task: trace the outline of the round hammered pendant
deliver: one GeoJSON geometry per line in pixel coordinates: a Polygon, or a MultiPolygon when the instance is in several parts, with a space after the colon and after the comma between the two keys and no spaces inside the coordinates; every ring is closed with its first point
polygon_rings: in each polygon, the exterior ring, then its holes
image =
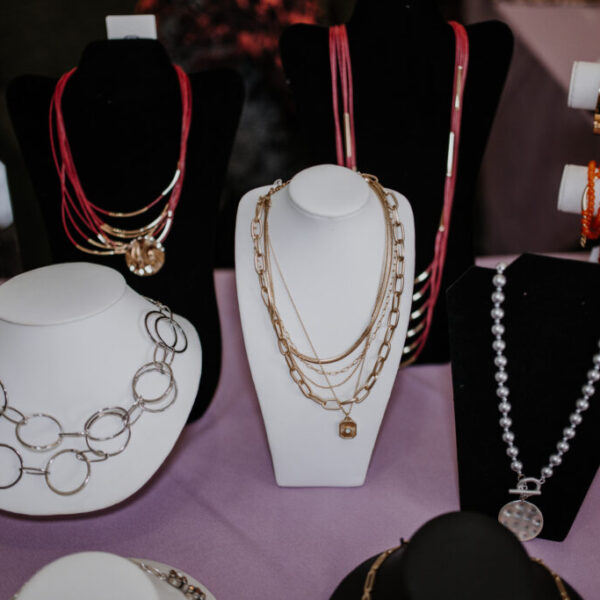
{"type": "Polygon", "coordinates": [[[125,259],[130,271],[139,276],[148,276],[153,275],[161,269],[165,260],[165,251],[163,245],[152,237],[147,236],[134,239],[129,245],[125,253],[125,259]]]}
{"type": "Polygon", "coordinates": [[[515,500],[504,505],[501,509],[498,516],[498,521],[514,533],[520,541],[524,542],[536,538],[542,530],[543,526],[543,515],[537,506],[525,500],[515,500]]]}

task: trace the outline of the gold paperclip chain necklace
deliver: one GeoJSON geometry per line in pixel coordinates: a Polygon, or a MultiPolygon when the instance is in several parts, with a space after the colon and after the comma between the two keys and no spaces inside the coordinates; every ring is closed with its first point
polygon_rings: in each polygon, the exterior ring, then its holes
{"type": "Polygon", "coordinates": [[[272,197],[289,183],[276,182],[269,191],[258,199],[251,227],[255,269],[259,281],[261,296],[269,314],[277,339],[278,347],[286,362],[291,376],[303,395],[327,410],[343,412],[344,417],[339,424],[339,436],[345,439],[354,438],[357,433],[357,423],[349,416],[352,408],[366,399],[378,378],[391,351],[391,341],[400,318],[400,301],[404,286],[404,228],[399,216],[397,200],[393,194],[386,192],[373,175],[361,175],[379,200],[383,210],[386,224],[386,237],[384,261],[375,302],[368,324],[354,343],[348,349],[336,356],[322,359],[316,350],[294,301],[269,237],[268,218],[272,197]],[[311,349],[312,355],[301,353],[291,339],[276,305],[271,262],[271,256],[301,327],[311,349]],[[369,374],[362,380],[367,353],[384,322],[386,322],[385,334],[377,352],[375,363],[369,374]],[[351,398],[342,401],[335,390],[348,381],[358,372],[351,398]],[[351,363],[343,368],[327,370],[324,365],[332,365],[356,354],[351,363]],[[305,365],[324,378],[325,384],[317,383],[302,370],[305,365]],[[330,389],[332,397],[322,399],[313,388],[330,389]],[[342,381],[334,382],[331,377],[351,371],[342,381]]]}
{"type": "MultiPolygon", "coordinates": [[[[368,349],[374,341],[384,322],[392,295],[393,291],[393,279],[390,279],[380,313],[380,315],[371,332],[367,337],[363,351],[358,354],[348,365],[334,370],[328,369],[324,369],[322,361],[318,364],[314,364],[297,357],[308,369],[321,373],[325,372],[329,375],[333,376],[340,375],[350,372],[345,378],[333,385],[333,387],[339,387],[348,382],[358,370],[363,362],[368,349]]],[[[305,374],[307,380],[316,386],[325,389],[329,388],[329,386],[317,383],[305,374]]],[[[394,252],[392,258],[392,271],[396,268],[397,262],[397,253],[394,252]]],[[[283,276],[280,271],[280,275],[283,281],[283,276]]],[[[286,330],[286,334],[290,340],[286,330]]]]}

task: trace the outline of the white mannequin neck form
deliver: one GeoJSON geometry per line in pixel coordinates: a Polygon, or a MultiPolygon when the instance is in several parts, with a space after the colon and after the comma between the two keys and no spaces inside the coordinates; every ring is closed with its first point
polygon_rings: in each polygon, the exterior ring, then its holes
{"type": "MultiPolygon", "coordinates": [[[[144,364],[153,360],[154,345],[145,328],[144,317],[154,306],[130,288],[120,274],[107,267],[86,263],[69,263],[49,266],[20,275],[0,286],[0,379],[7,391],[10,405],[25,414],[46,413],[59,420],[65,432],[80,432],[88,417],[101,409],[118,406],[127,409],[134,403],[131,388],[134,373],[144,364]]],[[[14,487],[0,490],[0,509],[30,515],[74,514],[105,508],[124,500],[144,485],[168,455],[184,426],[196,395],[200,378],[201,350],[197,333],[188,321],[175,316],[188,338],[189,350],[176,356],[172,366],[178,392],[176,401],[165,412],[142,415],[132,427],[129,445],[122,453],[103,462],[92,463],[89,482],[81,491],[69,496],[58,495],[48,488],[44,477],[24,474],[14,487]]],[[[0,417],[0,443],[8,444],[21,454],[25,466],[44,468],[50,456],[63,449],[86,447],[83,439],[64,437],[57,448],[39,453],[25,448],[17,441],[15,424],[0,417]]],[[[74,489],[82,481],[85,463],[71,460],[74,455],[66,455],[60,469],[60,489],[74,489]]],[[[56,428],[49,420],[39,419],[30,425],[37,439],[56,439],[56,428]]],[[[165,380],[159,376],[148,376],[144,383],[144,394],[157,396],[164,390],[165,380]]],[[[0,461],[14,456],[5,448],[0,461]]],[[[2,471],[1,477],[11,477],[2,471]]]]}
{"type": "MultiPolygon", "coordinates": [[[[346,168],[333,165],[323,165],[307,169],[296,175],[287,186],[273,196],[269,213],[269,236],[286,282],[319,357],[334,356],[355,341],[367,324],[376,298],[385,249],[385,219],[379,200],[361,175],[346,168]]],[[[337,429],[343,415],[340,411],[327,411],[305,397],[291,379],[285,360],[279,351],[269,316],[261,298],[254,262],[250,225],[258,198],[270,188],[251,190],[240,202],[236,227],[236,277],[243,332],[250,366],[266,428],[277,483],[282,486],[354,486],[363,484],[374,445],[400,361],[409,318],[414,270],[414,227],[411,209],[406,199],[395,192],[405,233],[405,281],[400,307],[401,319],[392,339],[392,350],[368,398],[353,408],[351,417],[357,422],[358,434],[354,439],[340,439],[337,429]]],[[[313,354],[277,270],[273,264],[273,285],[278,309],[292,340],[301,352],[313,354]]],[[[350,397],[352,383],[338,390],[339,396],[350,397]]],[[[373,368],[370,354],[364,369],[373,368]]]]}
{"type": "MultiPolygon", "coordinates": [[[[43,567],[28,581],[23,586],[18,595],[18,600],[47,600],[51,599],[70,600],[152,600],[185,600],[183,593],[166,582],[151,574],[146,572],[131,560],[110,553],[92,551],[72,554],[62,557],[43,567]]],[[[172,569],[185,576],[190,584],[199,588],[206,594],[207,600],[214,600],[214,596],[200,583],[188,575],[163,563],[145,559],[132,559],[157,569],[163,573],[167,573],[172,569]]]]}

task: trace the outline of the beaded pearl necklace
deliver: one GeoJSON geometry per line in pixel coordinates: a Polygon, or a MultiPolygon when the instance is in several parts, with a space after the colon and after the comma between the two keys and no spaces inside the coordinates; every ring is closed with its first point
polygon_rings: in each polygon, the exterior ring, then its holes
{"type": "Polygon", "coordinates": [[[507,503],[500,509],[498,520],[509,529],[522,541],[527,541],[538,536],[543,527],[543,516],[538,506],[526,500],[532,496],[539,496],[543,485],[554,473],[554,469],[562,463],[562,459],[569,449],[569,439],[575,438],[577,426],[583,421],[582,413],[589,408],[589,400],[595,393],[594,383],[600,379],[600,352],[595,353],[592,358],[593,364],[581,389],[581,396],[575,401],[575,410],[569,415],[569,423],[563,430],[563,434],[556,446],[557,451],[551,454],[546,465],[541,468],[539,477],[525,477],[523,462],[518,459],[519,449],[515,443],[515,434],[511,429],[512,419],[508,416],[512,408],[508,400],[510,391],[507,385],[508,377],[507,369],[508,361],[504,353],[506,346],[504,335],[505,329],[503,322],[505,312],[502,306],[505,296],[502,290],[507,280],[504,272],[507,266],[503,263],[499,263],[492,280],[494,288],[491,298],[493,305],[491,312],[493,323],[491,330],[494,337],[492,347],[495,354],[494,362],[496,369],[494,378],[497,385],[496,394],[500,400],[498,406],[501,416],[499,423],[503,431],[502,438],[507,446],[506,453],[510,459],[510,467],[518,476],[516,489],[510,489],[509,494],[519,495],[519,499],[507,503]]]}

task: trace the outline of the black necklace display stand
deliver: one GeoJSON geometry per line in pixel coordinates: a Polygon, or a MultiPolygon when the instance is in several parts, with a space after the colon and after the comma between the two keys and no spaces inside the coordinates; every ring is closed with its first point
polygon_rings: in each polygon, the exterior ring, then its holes
{"type": "MultiPolygon", "coordinates": [[[[561,596],[550,572],[543,566],[532,561],[521,544],[513,534],[496,521],[484,515],[466,512],[455,512],[436,517],[420,528],[410,540],[386,559],[376,573],[375,584],[371,593],[372,600],[439,600],[443,598],[455,600],[560,600],[561,596]]],[[[367,574],[379,553],[360,565],[343,580],[329,600],[361,600],[367,574]]],[[[571,600],[583,600],[569,584],[562,580],[571,600]]]]}
{"type": "MultiPolygon", "coordinates": [[[[39,76],[23,76],[10,83],[7,96],[10,113],[36,192],[48,233],[53,262],[86,261],[97,262],[119,270],[132,288],[140,293],[165,303],[175,312],[189,319],[199,332],[203,350],[202,378],[196,402],[189,420],[199,419],[209,405],[219,379],[221,360],[221,340],[213,277],[213,260],[218,204],[244,97],[242,78],[232,70],[222,69],[191,74],[192,102],[192,119],[187,149],[185,178],[172,229],[165,242],[166,260],[161,271],[144,279],[130,273],[122,256],[98,257],[78,251],[68,239],[61,224],[59,179],[52,160],[48,124],[49,105],[57,80],[39,76]]],[[[158,196],[174,176],[179,152],[181,125],[181,96],[176,73],[162,45],[155,40],[114,40],[90,43],[84,51],[78,68],[66,85],[62,107],[74,161],[84,190],[89,200],[102,208],[126,212],[142,207],[158,196]]]]}
{"type": "MultiPolygon", "coordinates": [[[[416,233],[416,274],[421,273],[431,261],[443,203],[455,58],[455,35],[432,0],[358,0],[353,16],[347,25],[354,83],[355,122],[358,170],[376,175],[385,186],[401,192],[409,199],[414,215],[416,233]]],[[[499,21],[467,26],[470,48],[470,58],[465,92],[456,190],[443,280],[428,341],[417,362],[424,363],[449,361],[444,290],[474,262],[472,238],[475,184],[489,133],[510,62],[513,42],[509,29],[499,21]]],[[[284,32],[280,44],[283,63],[297,105],[298,115],[314,164],[336,162],[328,36],[327,28],[309,25],[294,25],[284,32]]]]}
{"type": "MultiPolygon", "coordinates": [[[[600,326],[600,266],[590,263],[533,255],[523,255],[506,268],[507,284],[502,288],[506,298],[503,304],[507,365],[511,425],[525,476],[538,478],[561,437],[591,368],[593,355],[599,352],[600,326]]],[[[517,476],[511,469],[502,435],[496,390],[491,310],[492,278],[496,270],[472,267],[447,292],[448,303],[461,509],[484,512],[495,518],[504,504],[519,497],[508,494],[508,490],[516,487],[517,476]]],[[[542,495],[529,498],[545,516],[541,538],[560,541],[567,536],[600,464],[600,447],[597,433],[600,427],[600,393],[596,391],[573,439],[568,441],[570,448],[550,479],[542,486],[542,495]]]]}

